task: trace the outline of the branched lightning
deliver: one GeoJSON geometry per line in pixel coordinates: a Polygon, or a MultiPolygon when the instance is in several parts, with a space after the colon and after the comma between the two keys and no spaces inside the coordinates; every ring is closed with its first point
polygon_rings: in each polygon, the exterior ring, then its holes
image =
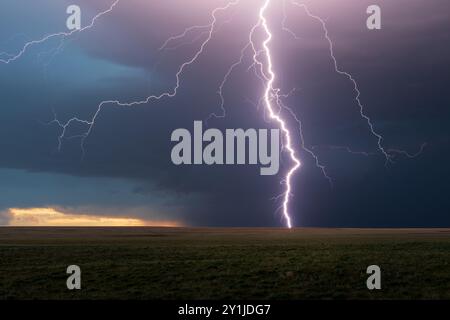
{"type": "MultiPolygon", "coordinates": [[[[403,156],[407,158],[412,159],[419,157],[424,151],[425,149],[428,145],[428,143],[424,142],[426,143],[422,143],[418,151],[411,153],[407,151],[391,148],[387,149],[387,152],[391,155],[391,159],[398,155],[403,156]]],[[[356,155],[361,155],[366,157],[373,156],[374,156],[380,153],[365,151],[358,151],[354,150],[347,146],[313,146],[312,149],[324,148],[332,150],[342,150],[347,152],[348,153],[356,155]]]]}
{"type": "Polygon", "coordinates": [[[225,103],[225,99],[223,93],[224,88],[231,74],[237,66],[238,66],[243,63],[243,60],[245,56],[245,52],[247,51],[250,46],[250,43],[247,43],[241,51],[240,56],[238,60],[232,64],[226,73],[221,83],[217,92],[220,98],[220,107],[222,114],[212,113],[210,115],[207,120],[208,120],[213,117],[218,118],[224,118],[226,115],[225,103]]]}
{"type": "MultiPolygon", "coordinates": [[[[219,88],[218,93],[221,99],[221,103],[222,117],[225,116],[223,88],[229,76],[235,67],[242,63],[246,49],[251,48],[253,52],[253,61],[255,65],[259,66],[260,75],[265,81],[264,99],[265,105],[271,119],[275,120],[279,125],[285,137],[284,146],[288,151],[294,164],[288,171],[284,180],[286,185],[286,189],[284,193],[283,210],[283,214],[287,226],[291,228],[292,224],[288,206],[292,191],[291,180],[294,173],[300,166],[300,162],[297,158],[296,153],[292,145],[291,135],[286,123],[274,110],[272,104],[273,99],[278,100],[279,89],[274,87],[275,75],[273,68],[271,52],[269,45],[272,39],[272,34],[270,30],[266,16],[267,9],[272,0],[265,0],[259,11],[258,20],[251,30],[249,36],[249,42],[242,50],[239,60],[233,64],[225,75],[224,79],[219,88]],[[258,50],[253,38],[255,31],[261,27],[266,35],[266,39],[262,43],[262,49],[258,50]],[[265,61],[261,61],[260,57],[264,52],[265,61]]],[[[98,106],[91,120],[84,120],[74,117],[63,123],[55,119],[51,123],[55,123],[62,128],[62,133],[59,138],[60,143],[66,136],[67,128],[73,123],[81,123],[88,126],[86,133],[82,135],[81,140],[82,151],[84,155],[84,143],[86,139],[90,134],[103,107],[107,105],[114,105],[122,107],[131,107],[146,104],[153,100],[158,100],[164,98],[171,98],[176,96],[181,82],[181,76],[186,67],[194,63],[203,52],[205,48],[210,41],[216,28],[218,12],[226,10],[238,4],[241,0],[234,0],[221,7],[214,9],[211,15],[212,21],[207,25],[194,26],[186,29],[180,34],[169,38],[159,49],[165,49],[172,41],[180,39],[184,37],[190,32],[194,30],[207,31],[208,35],[192,58],[182,64],[179,68],[175,76],[176,80],[176,84],[170,91],[164,92],[158,95],[150,95],[146,99],[142,100],[124,103],[117,100],[110,100],[102,101],[98,106]]],[[[221,115],[212,114],[217,117],[221,115]]]]}
{"type": "MultiPolygon", "coordinates": [[[[174,50],[182,46],[186,45],[193,44],[203,37],[208,35],[212,24],[207,24],[205,25],[191,26],[187,28],[181,33],[170,37],[160,46],[158,50],[161,51],[170,50],[174,50]],[[195,33],[195,31],[200,31],[191,41],[187,42],[182,42],[172,46],[168,46],[173,42],[177,42],[178,40],[182,40],[187,37],[191,33],[195,33]]],[[[219,26],[217,26],[213,32],[214,33],[219,31],[220,27],[228,23],[230,23],[233,17],[229,18],[231,19],[226,20],[219,26]]]]}
{"type": "Polygon", "coordinates": [[[374,152],[360,151],[354,150],[347,146],[314,146],[311,148],[316,149],[321,148],[323,147],[332,150],[341,150],[345,151],[350,154],[356,155],[360,155],[368,157],[374,155],[379,154],[374,152]]]}
{"type": "MultiPolygon", "coordinates": [[[[276,86],[277,74],[274,67],[271,46],[273,34],[266,14],[273,0],[261,0],[261,4],[257,9],[257,15],[256,20],[249,31],[247,41],[227,70],[217,90],[220,112],[211,113],[208,119],[226,117],[224,89],[235,69],[246,62],[248,56],[250,61],[247,71],[253,70],[256,77],[262,82],[263,92],[256,106],[264,105],[265,109],[264,116],[268,116],[281,130],[283,150],[287,152],[291,163],[282,181],[284,188],[283,193],[274,199],[282,199],[281,209],[287,228],[293,228],[292,216],[289,210],[293,187],[292,178],[302,164],[293,145],[293,135],[288,125],[288,120],[283,117],[284,113],[298,124],[300,143],[301,148],[314,159],[315,164],[332,186],[332,178],[327,173],[326,168],[320,161],[314,150],[319,147],[308,147],[305,141],[302,121],[284,101],[293,93],[295,89],[288,94],[282,94],[281,89],[276,86]],[[263,40],[256,35],[257,31],[263,31],[263,40]]],[[[81,147],[83,155],[85,154],[85,142],[92,132],[100,114],[105,106],[132,107],[143,105],[166,98],[172,98],[176,96],[181,86],[182,76],[187,68],[195,63],[204,52],[206,48],[219,28],[218,14],[238,5],[242,0],[230,0],[225,5],[216,8],[211,11],[209,23],[191,26],[185,29],[180,33],[170,37],[160,46],[159,51],[174,50],[184,45],[198,45],[196,51],[177,67],[177,71],[174,76],[174,85],[162,93],[150,95],[142,99],[125,102],[117,100],[104,100],[99,103],[91,118],[87,120],[73,117],[66,121],[60,121],[54,112],[54,119],[46,124],[55,124],[61,129],[58,139],[58,150],[61,150],[64,140],[77,138],[81,139],[81,147]],[[75,124],[82,125],[85,129],[82,134],[68,136],[69,129],[75,124]],[[189,41],[182,42],[192,34],[197,35],[189,41]]],[[[372,121],[366,113],[365,108],[360,99],[361,93],[354,77],[349,73],[340,68],[334,52],[334,46],[324,20],[311,12],[305,4],[299,3],[294,0],[289,0],[292,5],[304,10],[309,17],[319,22],[323,30],[335,72],[345,77],[352,82],[356,101],[362,119],[366,121],[371,133],[377,139],[378,153],[384,155],[386,162],[392,161],[396,154],[411,158],[420,156],[427,144],[423,144],[417,153],[409,153],[405,151],[394,149],[386,149],[383,145],[383,138],[375,129],[372,121]]],[[[60,38],[61,42],[55,53],[61,49],[66,38],[86,30],[92,28],[100,17],[111,12],[120,0],[115,0],[108,9],[99,13],[92,19],[90,24],[78,30],[57,33],[48,35],[40,39],[27,42],[17,54],[0,53],[0,63],[8,64],[17,60],[32,46],[40,44],[53,38],[60,38]]],[[[287,13],[286,4],[288,0],[283,0],[283,18],[281,22],[281,29],[290,34],[295,40],[303,40],[296,33],[287,27],[287,13]]],[[[351,153],[369,156],[376,153],[360,151],[353,151],[349,147],[331,146],[330,149],[345,150],[351,153]]]]}
{"type": "Polygon", "coordinates": [[[300,37],[294,32],[289,28],[287,26],[287,21],[288,17],[287,12],[287,0],[283,0],[283,5],[282,9],[283,13],[283,18],[281,24],[281,29],[285,32],[292,36],[295,40],[304,40],[300,37]]]}
{"type": "Polygon", "coordinates": [[[393,154],[402,155],[408,158],[412,159],[416,158],[422,154],[424,150],[428,145],[428,143],[423,143],[420,147],[418,151],[414,153],[411,153],[403,150],[395,149],[392,148],[387,150],[390,154],[393,154]]]}
{"type": "Polygon", "coordinates": [[[331,187],[333,187],[333,181],[331,177],[327,174],[326,168],[320,161],[318,157],[311,148],[308,148],[305,143],[305,140],[303,130],[303,126],[302,122],[297,116],[292,109],[285,105],[283,101],[278,97],[277,98],[277,104],[290,113],[292,117],[298,124],[300,138],[301,142],[301,146],[303,150],[309,154],[314,160],[316,167],[320,169],[323,175],[328,181],[331,187]]]}
{"type": "MultiPolygon", "coordinates": [[[[214,9],[211,14],[211,21],[208,25],[207,37],[201,44],[199,48],[195,53],[193,57],[181,64],[175,76],[176,81],[175,85],[171,90],[155,95],[150,95],[145,98],[146,99],[129,102],[122,102],[118,100],[107,100],[100,102],[91,120],[81,120],[75,116],[64,123],[52,121],[59,125],[63,131],[60,140],[64,139],[67,128],[73,123],[77,123],[86,124],[88,127],[86,132],[81,135],[81,146],[83,154],[85,154],[84,143],[91,133],[95,125],[96,121],[104,106],[109,105],[113,105],[121,107],[133,107],[147,104],[154,100],[159,100],[165,98],[172,98],[176,96],[181,84],[181,76],[186,68],[194,63],[204,51],[211,39],[216,28],[217,20],[217,15],[218,13],[238,4],[241,0],[233,0],[225,5],[214,9]]],[[[182,35],[172,37],[159,49],[164,49],[170,43],[171,39],[178,39],[187,34],[186,30],[182,35]]],[[[189,28],[189,30],[198,29],[204,26],[200,26],[195,28],[189,28]]]]}
{"type": "Polygon", "coordinates": [[[352,83],[356,94],[355,99],[359,108],[360,114],[362,118],[366,121],[369,127],[372,134],[376,137],[377,141],[378,148],[385,157],[387,163],[391,161],[391,156],[385,149],[382,144],[383,138],[375,129],[372,121],[369,116],[365,113],[365,109],[360,99],[361,93],[358,86],[357,82],[351,74],[347,72],[342,70],[339,66],[334,52],[334,44],[329,35],[328,29],[324,20],[320,17],[311,13],[309,9],[305,4],[299,3],[294,0],[292,0],[291,3],[296,6],[304,9],[307,15],[320,23],[324,32],[324,36],[328,43],[330,55],[333,62],[335,72],[348,78],[352,83]]]}
{"type": "Polygon", "coordinates": [[[9,64],[17,60],[23,56],[29,48],[35,45],[41,44],[51,39],[56,38],[61,38],[63,39],[72,36],[73,34],[80,33],[87,30],[93,28],[97,20],[103,16],[113,11],[113,10],[120,1],[121,0],[115,0],[107,10],[101,12],[94,16],[90,23],[84,27],[79,29],[74,29],[68,32],[60,32],[52,34],[47,35],[37,40],[33,40],[25,43],[21,50],[15,54],[4,54],[8,57],[4,58],[0,58],[0,63],[9,64]]]}
{"type": "Polygon", "coordinates": [[[202,33],[200,34],[206,33],[211,28],[211,24],[205,24],[207,25],[192,26],[187,28],[181,33],[180,34],[169,37],[158,50],[163,50],[167,49],[169,44],[174,41],[185,38],[189,33],[198,30],[202,31],[202,33]]]}

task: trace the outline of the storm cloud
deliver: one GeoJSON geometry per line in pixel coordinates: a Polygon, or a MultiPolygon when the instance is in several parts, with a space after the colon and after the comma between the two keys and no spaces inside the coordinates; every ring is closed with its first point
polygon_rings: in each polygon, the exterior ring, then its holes
{"type": "MultiPolygon", "coordinates": [[[[179,221],[192,226],[283,226],[277,197],[282,191],[282,174],[290,163],[284,153],[279,176],[262,177],[257,166],[175,166],[170,159],[172,131],[178,128],[192,129],[194,120],[206,120],[211,112],[221,112],[217,91],[230,65],[238,58],[257,15],[258,0],[247,1],[219,17],[222,24],[198,61],[184,71],[178,96],[130,108],[107,105],[100,114],[91,134],[84,144],[86,152],[83,158],[79,138],[64,140],[60,151],[57,143],[62,128],[49,123],[56,115],[62,122],[72,118],[91,119],[101,100],[135,101],[173,88],[178,66],[195,53],[200,41],[162,52],[158,49],[167,38],[190,25],[208,23],[210,9],[225,1],[161,1],[127,0],[120,3],[112,13],[102,18],[93,29],[65,40],[62,52],[50,51],[60,44],[57,39],[31,48],[20,60],[8,65],[0,64],[0,225],[8,221],[8,208],[56,207],[68,212],[107,215],[125,215],[142,218],[179,221]]],[[[303,166],[294,179],[295,186],[291,208],[296,226],[450,226],[448,182],[450,95],[446,87],[450,79],[450,20],[447,1],[375,1],[382,9],[382,30],[371,31],[366,28],[366,9],[373,1],[324,1],[306,1],[312,12],[325,18],[340,66],[357,78],[361,91],[361,99],[388,149],[402,149],[414,154],[423,143],[427,144],[422,154],[413,160],[398,153],[393,164],[386,165],[383,156],[377,152],[377,143],[359,114],[352,83],[335,72],[321,26],[298,8],[289,8],[286,23],[301,38],[297,40],[280,28],[283,19],[280,0],[270,9],[270,21],[274,36],[272,44],[278,86],[286,93],[297,88],[286,101],[302,121],[306,146],[314,149],[334,181],[332,188],[307,152],[300,151],[303,166]],[[370,155],[352,154],[331,146],[346,146],[356,151],[367,151],[370,155]]],[[[16,52],[27,39],[35,39],[52,32],[64,30],[68,1],[28,1],[4,0],[0,6],[0,51],[16,52]]],[[[265,121],[264,108],[256,106],[263,89],[261,83],[248,68],[251,57],[246,57],[242,66],[236,69],[224,88],[227,117],[209,120],[208,126],[218,128],[276,128],[275,124],[265,121]]],[[[112,1],[80,1],[69,1],[81,5],[84,24],[96,13],[108,7],[112,1]]],[[[75,136],[87,130],[81,125],[70,126],[67,136],[75,136]]],[[[298,133],[298,124],[291,119],[289,125],[294,133],[298,133]]],[[[293,142],[299,151],[302,141],[297,134],[293,142]]]]}

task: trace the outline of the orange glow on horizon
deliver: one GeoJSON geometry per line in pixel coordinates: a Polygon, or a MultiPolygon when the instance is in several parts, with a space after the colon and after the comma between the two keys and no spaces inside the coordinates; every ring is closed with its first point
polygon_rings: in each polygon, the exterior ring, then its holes
{"type": "Polygon", "coordinates": [[[76,214],[64,213],[52,208],[10,208],[9,213],[10,215],[9,226],[55,226],[53,227],[64,226],[79,227],[124,226],[130,227],[135,226],[137,227],[142,226],[179,227],[181,227],[181,223],[174,221],[156,221],[133,218],[94,215],[82,214],[76,214]]]}

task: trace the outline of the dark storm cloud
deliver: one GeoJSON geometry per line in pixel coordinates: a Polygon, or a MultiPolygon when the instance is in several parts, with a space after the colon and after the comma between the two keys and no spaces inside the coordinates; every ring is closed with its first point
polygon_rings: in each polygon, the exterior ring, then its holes
{"type": "Polygon", "coordinates": [[[173,196],[148,185],[146,194],[135,193],[135,189],[139,187],[138,183],[125,179],[103,177],[99,178],[69,176],[62,174],[35,172],[27,172],[22,170],[0,169],[0,175],[3,181],[0,185],[0,224],[5,224],[9,217],[8,208],[37,208],[55,207],[61,212],[112,216],[127,216],[156,221],[165,220],[169,217],[184,224],[183,210],[183,203],[194,198],[194,194],[187,196],[173,196]]]}
{"type": "MultiPolygon", "coordinates": [[[[94,29],[68,43],[63,52],[48,60],[37,60],[38,53],[53,48],[55,43],[33,49],[20,61],[8,66],[0,65],[1,106],[0,149],[0,167],[19,170],[0,170],[2,192],[0,210],[13,207],[54,206],[105,214],[115,210],[143,216],[176,218],[194,225],[281,225],[277,202],[269,199],[281,192],[280,177],[260,177],[257,167],[210,167],[204,166],[176,167],[170,161],[170,133],[177,128],[192,129],[193,121],[205,119],[213,111],[219,112],[217,89],[229,65],[238,58],[249,28],[255,17],[254,7],[248,1],[236,12],[232,22],[222,26],[200,60],[185,71],[178,96],[131,109],[108,106],[100,115],[93,131],[86,143],[86,157],[81,161],[80,140],[66,140],[60,153],[56,150],[60,128],[42,123],[53,119],[52,109],[65,121],[74,115],[87,119],[92,116],[98,103],[104,99],[134,100],[169,89],[174,84],[176,68],[196,47],[188,46],[161,54],[157,49],[165,39],[190,24],[207,21],[209,11],[200,1],[191,8],[184,2],[149,2],[138,0],[122,2],[111,15],[102,19],[94,29]],[[111,184],[116,193],[109,193],[111,184]]],[[[380,1],[383,11],[383,30],[369,32],[365,27],[367,1],[312,1],[310,7],[313,12],[326,18],[339,62],[360,82],[362,98],[379,131],[386,137],[384,143],[389,148],[404,148],[413,153],[424,142],[428,142],[425,153],[417,159],[398,158],[398,163],[386,167],[381,155],[365,157],[325,148],[331,145],[347,145],[356,150],[376,151],[376,142],[359,116],[351,83],[334,72],[320,24],[306,17],[300,10],[290,10],[289,24],[305,41],[294,41],[289,34],[280,32],[281,11],[273,9],[274,32],[273,49],[280,87],[286,92],[295,87],[300,89],[287,101],[303,121],[306,145],[318,146],[318,154],[336,183],[332,190],[306,153],[300,154],[305,164],[295,180],[296,191],[292,207],[297,224],[320,226],[420,226],[449,225],[447,191],[445,184],[450,175],[443,165],[449,160],[448,143],[449,95],[444,86],[449,82],[449,23],[445,1],[422,2],[418,1],[380,1]]],[[[244,66],[238,69],[225,88],[227,119],[211,120],[209,126],[221,128],[273,127],[264,121],[262,108],[258,110],[248,101],[256,101],[263,87],[244,66]]],[[[79,1],[87,10],[86,19],[107,6],[111,1],[101,1],[95,4],[79,1]]],[[[56,15],[53,23],[46,21],[43,30],[59,30],[65,16],[56,15]]],[[[87,128],[73,126],[68,135],[76,135],[87,128]]],[[[50,2],[42,1],[51,12],[58,12],[50,2]]],[[[282,171],[289,162],[287,157],[283,157],[282,171]]],[[[293,131],[297,133],[296,122],[290,122],[293,131]]],[[[20,5],[10,1],[8,8],[20,5]]]]}

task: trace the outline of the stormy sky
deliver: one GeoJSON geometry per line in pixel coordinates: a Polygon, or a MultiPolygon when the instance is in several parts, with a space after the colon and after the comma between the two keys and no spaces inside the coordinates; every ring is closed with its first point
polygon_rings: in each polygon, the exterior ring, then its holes
{"type": "MultiPolygon", "coordinates": [[[[202,40],[194,33],[174,48],[163,51],[158,50],[167,38],[194,24],[203,25],[209,22],[211,10],[226,1],[122,0],[112,12],[98,20],[94,28],[65,39],[58,38],[30,47],[19,60],[0,66],[0,225],[10,224],[12,208],[54,208],[66,214],[127,217],[152,221],[174,221],[187,226],[283,226],[278,195],[284,190],[281,181],[290,161],[284,152],[279,176],[259,176],[259,166],[175,166],[170,160],[172,131],[178,128],[193,130],[193,120],[206,120],[211,112],[220,112],[220,101],[217,91],[227,70],[238,58],[248,39],[249,31],[256,21],[261,0],[247,0],[219,16],[219,27],[204,52],[194,64],[185,69],[177,96],[130,108],[107,105],[101,112],[85,145],[86,152],[83,158],[79,138],[63,140],[61,150],[57,147],[61,128],[49,123],[55,116],[64,122],[74,116],[90,120],[102,100],[134,101],[169,90],[175,85],[175,74],[182,63],[192,57],[202,40]]],[[[325,19],[339,65],[358,81],[362,102],[377,131],[384,137],[383,146],[415,154],[425,142],[423,153],[412,159],[402,153],[393,153],[395,162],[387,165],[356,104],[353,83],[335,72],[321,25],[301,9],[288,5],[285,24],[297,34],[297,39],[283,29],[282,0],[273,0],[268,15],[273,37],[271,44],[277,86],[285,93],[295,90],[285,101],[302,121],[305,145],[315,151],[334,183],[332,188],[307,152],[302,151],[298,124],[286,113],[303,166],[293,179],[294,190],[290,208],[295,226],[336,227],[415,227],[450,226],[449,171],[450,93],[447,87],[450,80],[450,13],[448,0],[389,0],[377,1],[355,0],[324,0],[304,1],[313,13],[325,19]],[[366,8],[377,3],[382,9],[382,30],[368,30],[366,8]]],[[[87,25],[95,14],[108,8],[112,0],[31,1],[21,0],[2,0],[0,7],[0,52],[15,54],[28,41],[65,29],[67,5],[78,4],[82,11],[82,26],[87,25]]],[[[248,54],[223,88],[227,117],[208,121],[208,126],[215,128],[275,128],[258,102],[264,88],[250,68],[252,58],[248,54]]],[[[87,129],[82,124],[68,128],[67,136],[77,136],[87,129]]]]}

